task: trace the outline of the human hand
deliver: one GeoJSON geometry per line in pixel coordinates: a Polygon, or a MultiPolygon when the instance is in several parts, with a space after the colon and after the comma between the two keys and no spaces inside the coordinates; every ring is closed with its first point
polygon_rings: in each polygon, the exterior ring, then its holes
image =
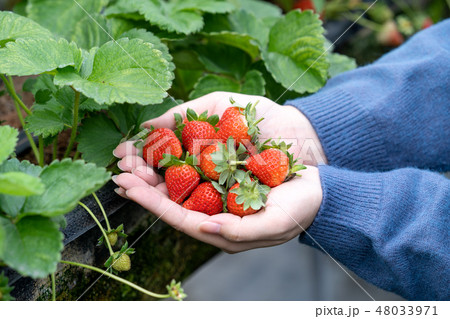
{"type": "MultiPolygon", "coordinates": [[[[271,190],[265,208],[256,214],[241,218],[231,214],[222,214],[210,216],[198,212],[188,211],[168,199],[167,189],[162,177],[158,175],[137,155],[137,151],[130,142],[125,142],[117,147],[113,154],[122,159],[118,165],[123,170],[131,173],[122,173],[114,179],[119,186],[118,193],[137,202],[169,224],[193,237],[219,247],[228,252],[236,252],[255,248],[280,244],[296,236],[311,224],[320,206],[322,195],[318,171],[313,166],[302,172],[303,178],[297,177],[271,190]]],[[[295,158],[302,154],[308,155],[303,164],[317,164],[317,162],[325,162],[325,158],[316,134],[306,117],[293,107],[279,105],[263,97],[221,92],[217,92],[183,104],[169,111],[160,117],[144,123],[144,127],[154,126],[156,128],[165,127],[175,129],[174,113],[184,114],[188,107],[193,109],[198,113],[208,110],[210,114],[221,115],[230,104],[228,97],[232,96],[237,103],[242,105],[259,100],[256,118],[266,118],[259,125],[261,132],[260,140],[279,137],[288,143],[294,144],[290,150],[295,158]],[[309,141],[308,150],[304,149],[305,141],[309,141]]]]}

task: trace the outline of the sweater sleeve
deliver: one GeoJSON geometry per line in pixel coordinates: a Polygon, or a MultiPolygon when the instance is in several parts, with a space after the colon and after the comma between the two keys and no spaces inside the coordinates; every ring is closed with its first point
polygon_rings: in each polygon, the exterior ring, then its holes
{"type": "Polygon", "coordinates": [[[380,173],[363,173],[324,165],[319,167],[323,194],[322,205],[313,223],[300,237],[300,242],[322,249],[363,278],[381,288],[391,291],[411,300],[450,300],[450,243],[449,224],[450,202],[450,180],[437,173],[411,168],[406,168],[380,173]]]}
{"type": "Polygon", "coordinates": [[[296,107],[309,118],[319,137],[330,165],[365,171],[381,171],[410,166],[442,171],[450,171],[450,18],[415,35],[404,45],[384,56],[374,63],[339,75],[329,80],[326,86],[314,95],[285,102],[296,107]]]}

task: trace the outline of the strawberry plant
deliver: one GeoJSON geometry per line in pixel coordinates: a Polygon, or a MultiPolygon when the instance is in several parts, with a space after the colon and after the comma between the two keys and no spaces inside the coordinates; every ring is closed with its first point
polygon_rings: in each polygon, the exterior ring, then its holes
{"type": "MultiPolygon", "coordinates": [[[[30,0],[19,3],[14,12],[0,11],[0,78],[13,101],[22,127],[29,141],[37,165],[16,159],[13,154],[18,132],[7,126],[1,126],[0,170],[0,261],[27,277],[40,278],[53,274],[59,262],[83,267],[102,273],[148,294],[159,297],[185,297],[182,289],[175,281],[169,285],[167,295],[154,294],[119,277],[117,273],[130,267],[132,249],[126,245],[114,250],[118,237],[126,237],[122,226],[112,228],[95,192],[109,180],[111,171],[118,171],[112,151],[120,142],[138,134],[148,142],[144,149],[144,157],[151,166],[165,167],[167,180],[174,200],[181,202],[190,195],[184,206],[210,214],[218,213],[226,194],[236,194],[235,204],[243,211],[261,209],[268,189],[258,181],[258,174],[245,175],[243,158],[248,152],[241,142],[245,140],[255,144],[258,133],[254,104],[246,108],[232,107],[222,118],[189,112],[186,121],[178,121],[178,131],[153,130],[149,136],[143,136],[140,127],[142,123],[185,101],[218,90],[266,96],[278,101],[314,93],[322,87],[329,78],[356,66],[354,61],[345,56],[330,52],[319,17],[311,11],[294,10],[284,15],[278,7],[266,2],[254,0],[130,0],[109,1],[105,0],[30,0]],[[59,225],[64,215],[78,205],[82,206],[95,221],[103,233],[98,243],[108,248],[110,256],[105,264],[110,273],[92,266],[61,260],[62,236],[59,225]],[[33,93],[34,103],[27,106],[16,91],[13,77],[28,76],[22,90],[33,93]],[[81,199],[92,194],[101,208],[106,224],[106,230],[81,199]],[[58,144],[64,134],[69,136],[62,153],[58,153],[58,144]],[[209,168],[199,167],[195,156],[209,160],[209,168]],[[195,185],[190,187],[177,181],[181,176],[195,185]],[[213,139],[218,141],[214,149],[207,147],[213,139]],[[242,185],[239,191],[229,191],[235,184],[242,185]],[[181,140],[190,154],[182,153],[181,140]],[[200,139],[207,143],[196,146],[193,142],[200,139]],[[44,160],[49,148],[52,160],[44,160]],[[164,152],[158,146],[164,142],[164,152]]],[[[10,290],[1,287],[6,282],[0,277],[0,291],[5,297],[10,290]]]]}

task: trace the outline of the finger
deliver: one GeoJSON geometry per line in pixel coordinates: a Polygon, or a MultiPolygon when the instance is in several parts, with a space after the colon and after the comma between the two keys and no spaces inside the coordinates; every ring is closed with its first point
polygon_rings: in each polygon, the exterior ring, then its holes
{"type": "Polygon", "coordinates": [[[166,183],[165,182],[163,183],[158,184],[155,188],[163,194],[169,197],[169,194],[166,183]]]}
{"type": "Polygon", "coordinates": [[[149,187],[148,183],[146,182],[142,179],[135,175],[128,173],[122,173],[122,174],[114,176],[113,177],[113,181],[120,187],[126,190],[131,188],[134,187],[149,187]]]}
{"type": "Polygon", "coordinates": [[[113,155],[118,158],[122,158],[128,155],[136,155],[138,154],[138,150],[134,145],[135,141],[126,141],[126,142],[119,144],[113,151],[113,155]]]}
{"type": "Polygon", "coordinates": [[[113,190],[120,196],[127,199],[129,198],[127,197],[125,191],[126,193],[125,189],[124,189],[120,187],[116,188],[113,190]]]}
{"type": "Polygon", "coordinates": [[[117,163],[117,165],[121,171],[130,172],[135,168],[141,166],[145,166],[146,164],[145,160],[142,158],[138,156],[134,155],[128,155],[124,157],[117,163]]]}
{"type": "Polygon", "coordinates": [[[143,127],[148,128],[152,126],[156,128],[168,128],[173,130],[176,128],[175,125],[174,114],[177,113],[181,114],[184,119],[186,112],[188,108],[194,109],[199,114],[207,110],[209,111],[209,115],[215,114],[215,105],[222,99],[226,98],[231,93],[221,92],[215,92],[201,97],[191,101],[184,103],[172,108],[164,114],[157,118],[148,121],[142,124],[143,127]]]}
{"type": "Polygon", "coordinates": [[[287,229],[285,224],[286,216],[282,213],[278,207],[273,207],[268,210],[264,209],[255,214],[242,217],[231,214],[220,214],[212,216],[207,222],[199,225],[199,230],[210,233],[215,233],[219,234],[226,239],[232,242],[267,241],[277,241],[283,239],[285,234],[292,228],[291,224],[287,229]],[[217,224],[217,226],[212,225],[207,223],[217,224]]]}
{"type": "Polygon", "coordinates": [[[162,176],[156,173],[154,169],[148,166],[139,166],[132,170],[132,174],[136,175],[137,176],[152,186],[155,186],[163,182],[164,180],[162,176]]]}

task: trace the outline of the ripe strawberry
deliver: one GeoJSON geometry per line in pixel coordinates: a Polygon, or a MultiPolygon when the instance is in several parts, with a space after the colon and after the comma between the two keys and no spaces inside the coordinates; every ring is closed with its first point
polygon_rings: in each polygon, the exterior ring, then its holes
{"type": "Polygon", "coordinates": [[[146,140],[145,144],[143,148],[143,157],[148,164],[154,167],[159,167],[159,161],[163,158],[163,154],[169,154],[173,155],[178,158],[180,158],[182,154],[182,147],[180,142],[174,133],[174,132],[169,129],[165,128],[162,128],[151,131],[146,140]]]}
{"type": "Polygon", "coordinates": [[[123,271],[129,271],[131,268],[131,261],[129,255],[128,255],[125,253],[124,253],[119,257],[120,252],[115,252],[113,256],[114,260],[114,261],[112,264],[113,269],[114,269],[120,272],[123,271]]]}
{"type": "MultiPolygon", "coordinates": [[[[228,108],[225,112],[225,118],[220,125],[219,130],[217,136],[224,144],[230,136],[235,140],[236,146],[240,143],[247,143],[253,139],[259,132],[257,125],[262,119],[256,120],[256,103],[250,103],[243,109],[235,106],[228,108]]],[[[234,104],[234,100],[230,100],[232,104],[234,104]]]]}
{"type": "Polygon", "coordinates": [[[431,26],[432,24],[433,26],[433,22],[431,18],[429,17],[427,17],[423,20],[421,28],[422,30],[427,28],[431,26]]]}
{"type": "Polygon", "coordinates": [[[175,134],[181,139],[184,146],[190,154],[197,155],[209,145],[217,138],[215,126],[219,122],[219,117],[216,115],[208,116],[206,111],[199,115],[193,110],[188,108],[186,114],[186,118],[183,120],[180,114],[175,114],[176,128],[175,134]]]}
{"type": "Polygon", "coordinates": [[[264,185],[260,185],[257,181],[251,180],[247,172],[245,179],[241,183],[237,183],[232,186],[229,191],[227,198],[227,206],[228,212],[241,217],[255,213],[262,208],[267,200],[267,195],[270,191],[270,187],[264,185]]]}
{"type": "Polygon", "coordinates": [[[191,121],[184,126],[182,133],[182,137],[183,145],[187,150],[191,154],[198,154],[214,141],[217,138],[215,129],[210,123],[201,121],[191,121]]]}
{"type": "Polygon", "coordinates": [[[312,0],[297,0],[294,5],[293,8],[294,9],[301,9],[301,11],[310,10],[314,11],[315,13],[315,6],[312,0]]]}
{"type": "Polygon", "coordinates": [[[173,165],[168,168],[165,174],[166,185],[168,190],[170,199],[178,204],[181,204],[185,198],[189,196],[192,192],[198,185],[200,181],[200,176],[194,167],[186,163],[181,162],[173,165]]]}
{"type": "Polygon", "coordinates": [[[281,184],[290,177],[293,177],[298,170],[305,169],[306,167],[302,165],[296,165],[292,154],[286,151],[290,146],[283,142],[279,144],[272,142],[272,146],[262,146],[264,150],[260,153],[252,156],[247,160],[246,168],[252,172],[262,183],[270,187],[275,187],[281,184]]]}
{"type": "Polygon", "coordinates": [[[219,213],[223,210],[222,195],[215,188],[211,182],[204,182],[197,187],[189,198],[182,206],[187,209],[197,211],[204,213],[208,215],[214,215],[219,213]]]}
{"type": "Polygon", "coordinates": [[[219,180],[219,178],[220,174],[215,170],[216,166],[216,164],[212,161],[211,154],[219,150],[218,142],[214,144],[209,146],[203,150],[200,156],[200,168],[206,177],[213,180],[219,180]]]}
{"type": "Polygon", "coordinates": [[[222,116],[216,126],[220,128],[221,124],[227,120],[232,119],[230,118],[235,118],[243,116],[243,109],[239,107],[235,106],[231,106],[233,107],[228,107],[222,115],[222,116]]]}

